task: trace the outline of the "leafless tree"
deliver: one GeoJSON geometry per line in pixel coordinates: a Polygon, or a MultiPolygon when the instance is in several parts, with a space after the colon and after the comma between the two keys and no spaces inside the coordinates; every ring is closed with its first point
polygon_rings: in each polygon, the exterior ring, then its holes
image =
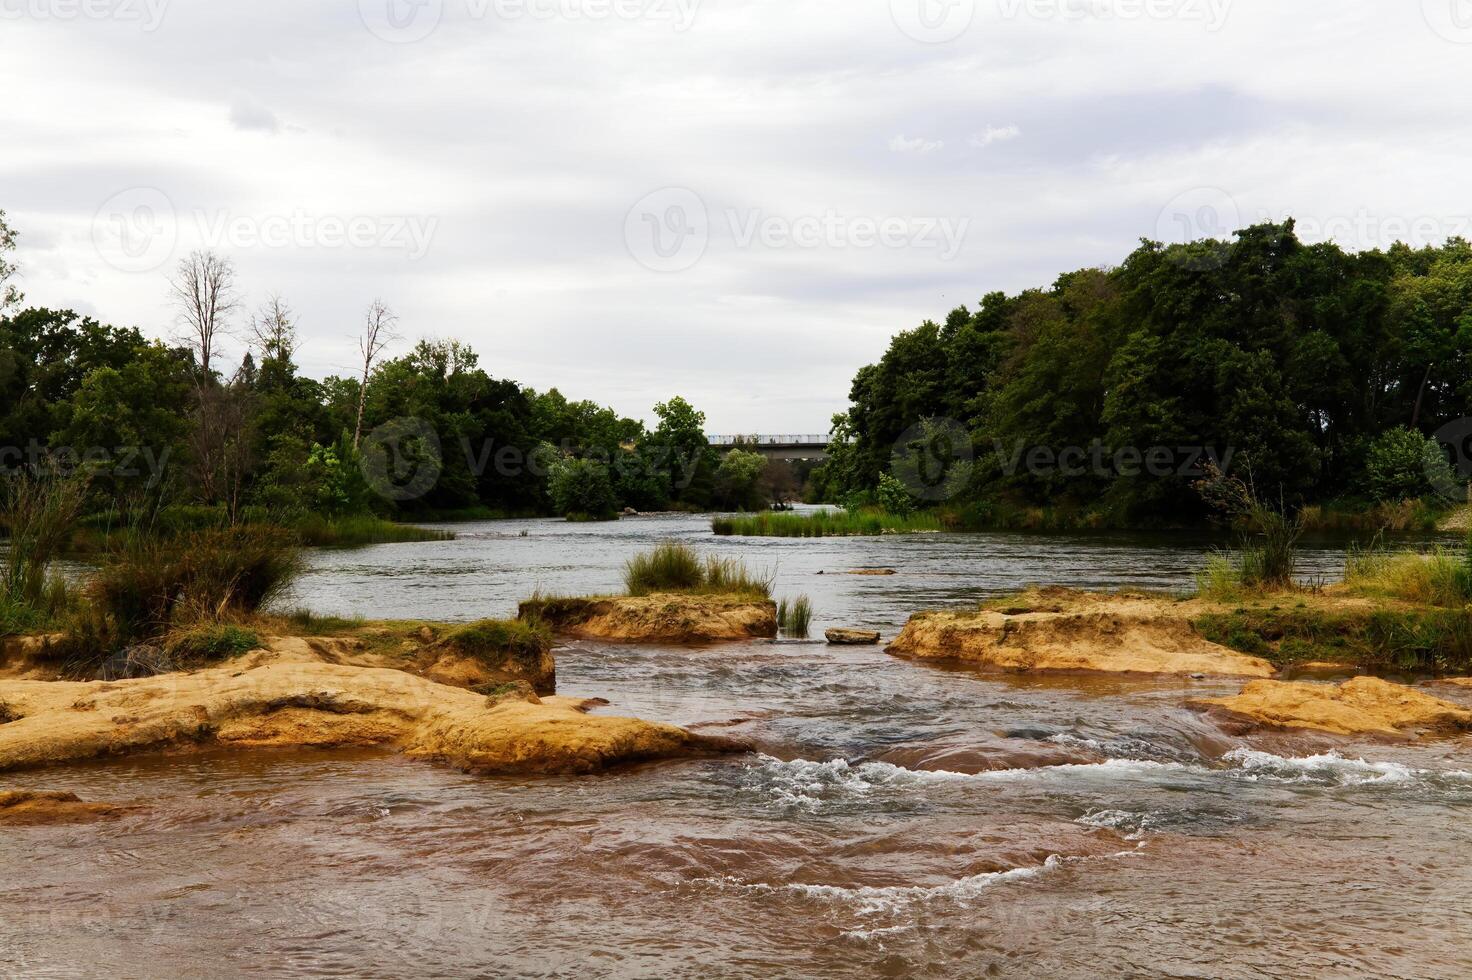
{"type": "Polygon", "coordinates": [[[252,320],[250,328],[252,345],[256,347],[263,359],[290,360],[298,345],[298,334],[293,312],[279,294],[273,294],[260,308],[252,320]]]}
{"type": "Polygon", "coordinates": [[[360,339],[360,348],[363,358],[363,364],[354,437],[354,449],[358,448],[361,438],[368,384],[372,368],[387,345],[397,338],[395,328],[398,318],[381,299],[375,299],[367,311],[364,332],[360,339]]]}
{"type": "Polygon", "coordinates": [[[211,363],[220,339],[227,334],[230,316],[240,307],[235,290],[235,270],[231,261],[211,251],[198,249],[181,261],[175,275],[170,282],[186,342],[195,353],[205,380],[211,377],[211,363]]]}

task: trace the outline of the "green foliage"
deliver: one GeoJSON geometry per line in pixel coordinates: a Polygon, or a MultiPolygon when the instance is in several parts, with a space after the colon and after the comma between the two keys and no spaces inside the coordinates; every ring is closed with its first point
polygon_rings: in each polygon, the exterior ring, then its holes
{"type": "Polygon", "coordinates": [[[552,648],[552,637],[550,629],[539,621],[517,620],[483,620],[457,629],[446,637],[445,643],[458,652],[481,660],[492,666],[501,664],[509,657],[533,669],[540,665],[542,656],[552,648]]]}
{"type": "Polygon", "coordinates": [[[168,636],[165,647],[167,653],[176,663],[209,663],[227,659],[261,648],[260,638],[254,631],[232,624],[200,624],[176,632],[168,636]]]}
{"type": "Polygon", "coordinates": [[[594,520],[612,519],[618,513],[618,504],[607,467],[591,459],[562,458],[555,461],[550,468],[548,493],[556,511],[564,515],[594,520]]]}
{"type": "Polygon", "coordinates": [[[86,494],[86,482],[78,477],[62,478],[51,474],[35,475],[21,471],[0,477],[0,528],[9,536],[0,566],[0,636],[29,632],[42,627],[62,611],[68,600],[64,584],[50,576],[50,567],[74,531],[86,494]]]}
{"type": "Polygon", "coordinates": [[[17,305],[23,298],[15,284],[11,281],[18,269],[8,258],[7,253],[14,251],[16,234],[6,223],[4,210],[0,210],[0,313],[13,306],[17,305]]]}
{"type": "Polygon", "coordinates": [[[181,626],[253,614],[288,591],[300,571],[299,554],[291,532],[279,528],[247,525],[193,532],[172,539],[134,530],[122,547],[107,558],[88,585],[87,594],[94,611],[105,618],[107,630],[121,643],[161,636],[181,626]]]}
{"type": "Polygon", "coordinates": [[[715,505],[728,509],[747,511],[759,510],[767,505],[767,500],[759,484],[767,465],[767,459],[759,453],[735,448],[724,454],[715,472],[715,505]]]}
{"type": "Polygon", "coordinates": [[[715,534],[722,536],[804,537],[875,536],[886,534],[933,533],[942,529],[937,515],[921,511],[904,517],[875,508],[865,508],[860,510],[815,511],[810,513],[768,512],[736,517],[721,517],[713,519],[712,528],[715,534]]]}
{"type": "Polygon", "coordinates": [[[1455,477],[1439,446],[1422,433],[1398,426],[1382,433],[1369,445],[1365,460],[1366,490],[1373,500],[1382,502],[1415,499],[1456,484],[1455,477]]]}
{"type": "Polygon", "coordinates": [[[915,499],[903,482],[888,473],[884,473],[880,475],[875,494],[880,510],[901,517],[907,517],[914,511],[915,499]]]}
{"type": "Polygon", "coordinates": [[[1346,555],[1344,581],[1350,588],[1373,596],[1393,598],[1417,604],[1459,608],[1472,598],[1472,550],[1456,554],[1439,547],[1426,554],[1402,551],[1394,552],[1373,545],[1368,548],[1351,547],[1346,555]]]}
{"type": "Polygon", "coordinates": [[[1343,663],[1363,670],[1396,669],[1462,673],[1472,667],[1472,611],[1464,607],[1455,609],[1322,610],[1307,608],[1242,609],[1199,616],[1192,624],[1205,639],[1283,665],[1313,661],[1343,663]]]}
{"type": "Polygon", "coordinates": [[[835,420],[833,434],[844,438],[810,482],[810,500],[841,501],[852,491],[876,487],[904,433],[925,420],[952,419],[973,436],[977,460],[964,486],[946,486],[947,505],[998,521],[1044,508],[1058,514],[1095,515],[1109,525],[1197,523],[1208,515],[1191,486],[1201,471],[1173,447],[1214,450],[1230,472],[1250,472],[1259,490],[1292,513],[1304,503],[1426,495],[1424,443],[1383,435],[1401,429],[1423,434],[1467,413],[1472,382],[1472,244],[1455,237],[1439,247],[1346,253],[1334,245],[1304,245],[1289,222],[1244,228],[1230,240],[1169,247],[1147,241],[1115,267],[1064,273],[1051,286],[1012,295],[989,293],[977,309],[963,308],[895,336],[883,357],[854,376],[849,409],[835,420]],[[1157,447],[1175,454],[1153,473],[1116,452],[1146,453],[1157,447]],[[1043,465],[1026,464],[1032,449],[1043,449],[1043,465]]]}
{"type": "Polygon", "coordinates": [[[374,544],[429,542],[455,540],[454,532],[398,523],[371,516],[348,516],[334,519],[308,514],[292,523],[290,527],[302,545],[325,547],[355,547],[374,544]]]}
{"type": "Polygon", "coordinates": [[[754,573],[740,560],[707,556],[703,559],[689,546],[676,542],[662,542],[650,551],[635,556],[626,563],[624,576],[626,592],[632,596],[671,592],[747,595],[770,598],[773,582],[772,575],[754,573]]]}

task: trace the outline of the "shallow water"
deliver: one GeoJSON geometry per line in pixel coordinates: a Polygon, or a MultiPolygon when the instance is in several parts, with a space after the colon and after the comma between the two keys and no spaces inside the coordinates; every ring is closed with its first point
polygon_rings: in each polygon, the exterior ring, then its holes
{"type": "MultiPolygon", "coordinates": [[[[1187,697],[1236,689],[1223,681],[999,677],[896,660],[877,650],[749,643],[697,650],[579,643],[558,651],[559,693],[608,697],[614,710],[747,737],[762,749],[751,756],[643,766],[586,778],[481,778],[372,752],[264,752],[135,759],[4,777],[4,785],[74,790],[87,799],[144,802],[147,808],[107,825],[7,830],[0,835],[0,973],[33,976],[932,976],[1465,976],[1472,971],[1472,753],[1456,744],[1347,744],[1304,736],[1235,740],[1183,705],[1187,697]],[[1074,764],[1034,769],[1037,753],[1071,753],[1074,764]],[[975,772],[1010,757],[1014,768],[975,772]]],[[[779,594],[811,594],[822,625],[874,626],[891,635],[914,608],[967,602],[1029,582],[1185,588],[1203,542],[1168,537],[955,535],[811,541],[710,539],[700,518],[647,518],[594,527],[534,522],[474,526],[456,542],[319,553],[297,599],[319,612],[454,619],[506,614],[534,588],[567,593],[614,590],[622,560],[657,537],[681,537],[776,568],[779,594]],[[900,574],[876,579],[832,574],[861,566],[895,567],[900,574]]],[[[1309,573],[1332,576],[1340,554],[1327,548],[1309,553],[1309,573]]]]}

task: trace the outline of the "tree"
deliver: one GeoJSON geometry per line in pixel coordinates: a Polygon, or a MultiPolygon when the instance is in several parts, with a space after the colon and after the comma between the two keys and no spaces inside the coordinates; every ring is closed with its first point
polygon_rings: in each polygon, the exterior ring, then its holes
{"type": "Polygon", "coordinates": [[[24,298],[12,280],[18,273],[18,267],[6,258],[6,254],[14,250],[17,235],[6,223],[4,210],[0,210],[0,314],[19,305],[24,298]]]}
{"type": "Polygon", "coordinates": [[[261,355],[262,362],[273,360],[290,362],[297,348],[298,342],[297,326],[291,310],[279,294],[273,294],[262,306],[252,320],[250,329],[252,342],[261,355]]]}
{"type": "Polygon", "coordinates": [[[204,381],[208,383],[219,342],[228,332],[230,317],[238,310],[239,302],[235,289],[235,271],[232,261],[207,250],[197,250],[181,261],[170,283],[187,346],[194,352],[204,381]]]}
{"type": "Polygon", "coordinates": [[[766,466],[766,458],[759,453],[734,448],[723,457],[715,472],[715,504],[724,508],[747,511],[761,509],[767,503],[757,483],[766,466]]]}
{"type": "Polygon", "coordinates": [[[549,476],[548,493],[556,512],[569,517],[599,520],[611,518],[617,514],[617,505],[607,467],[593,460],[569,458],[561,458],[552,463],[549,476]]]}
{"type": "Polygon", "coordinates": [[[394,331],[398,317],[379,299],[375,299],[370,305],[365,318],[364,332],[360,338],[360,347],[363,363],[353,441],[354,450],[360,449],[364,412],[367,396],[368,384],[374,364],[385,349],[397,336],[394,331]]]}

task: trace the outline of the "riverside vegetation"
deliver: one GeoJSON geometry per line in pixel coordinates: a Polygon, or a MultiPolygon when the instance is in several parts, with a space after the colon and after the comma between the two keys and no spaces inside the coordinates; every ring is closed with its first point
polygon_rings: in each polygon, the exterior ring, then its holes
{"type": "Polygon", "coordinates": [[[1333,244],[1304,245],[1289,221],[1246,228],[1229,240],[1170,245],[1147,241],[1111,269],[1088,268],[1062,274],[1051,285],[1011,295],[989,292],[979,302],[896,335],[882,358],[855,374],[847,411],[835,416],[830,460],[812,474],[810,500],[838,502],[873,492],[899,452],[913,444],[946,469],[926,479],[945,499],[935,510],[944,523],[955,528],[1180,526],[1204,523],[1211,515],[1193,488],[1207,449],[1229,473],[1252,471],[1258,485],[1313,527],[1430,529],[1449,507],[1466,499],[1429,436],[1445,423],[1472,414],[1472,337],[1464,327],[1472,301],[1472,244],[1456,237],[1437,247],[1346,252],[1333,244]],[[1165,450],[1170,464],[1153,476],[1139,461],[1154,446],[1165,450]],[[1059,455],[1070,447],[1083,449],[1081,468],[1059,455]],[[1119,450],[1134,451],[1133,464],[1116,465],[1119,450]],[[946,442],[947,432],[960,435],[964,446],[946,442]]]}
{"type": "Polygon", "coordinates": [[[572,636],[634,642],[698,643],[776,635],[778,631],[778,606],[772,601],[773,575],[752,570],[741,560],[700,555],[686,544],[665,541],[627,561],[624,573],[624,596],[557,597],[535,596],[519,605],[519,618],[548,624],[556,631],[572,636]]]}

